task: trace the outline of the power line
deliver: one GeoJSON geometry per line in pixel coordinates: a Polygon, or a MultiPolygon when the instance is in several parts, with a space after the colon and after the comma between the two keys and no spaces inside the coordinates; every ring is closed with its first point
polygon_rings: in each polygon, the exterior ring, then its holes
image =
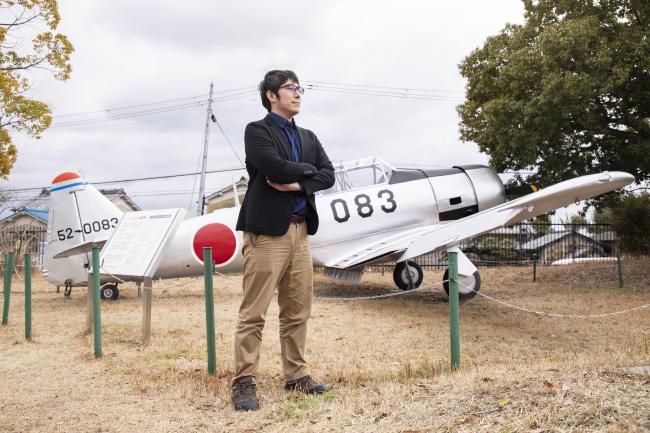
{"type": "Polygon", "coordinates": [[[138,104],[116,107],[109,108],[101,110],[81,112],[74,113],[70,113],[52,116],[56,119],[63,117],[68,117],[81,116],[91,114],[106,113],[106,112],[126,110],[127,109],[155,105],[166,104],[164,103],[175,102],[190,99],[197,99],[208,95],[203,95],[189,96],[187,97],[170,99],[159,101],[147,103],[138,104]]]}
{"type": "Polygon", "coordinates": [[[81,125],[77,127],[73,125],[68,127],[62,127],[49,132],[59,132],[73,130],[77,131],[82,130],[98,129],[113,128],[133,125],[137,125],[151,123],[170,120],[177,119],[183,119],[196,116],[190,113],[181,115],[169,116],[151,119],[147,120],[133,121],[127,123],[113,124],[98,125],[92,126],[87,126],[81,125]]]}
{"type": "MultiPolygon", "coordinates": [[[[170,175],[155,176],[136,178],[123,179],[107,181],[93,182],[88,182],[94,185],[99,185],[142,181],[166,179],[190,176],[200,174],[200,172],[193,172],[189,173],[186,173],[170,175]]],[[[49,189],[49,187],[39,186],[41,187],[34,187],[0,190],[0,193],[17,192],[22,192],[38,190],[49,189]]],[[[211,174],[244,170],[246,167],[238,167],[236,168],[229,168],[206,171],[206,174],[211,174]]]]}
{"type": "Polygon", "coordinates": [[[240,163],[243,167],[245,165],[229,139],[225,132],[218,121],[218,120],[214,114],[213,115],[213,119],[215,123],[216,123],[218,128],[224,137],[227,143],[230,147],[233,152],[240,163]]]}
{"type": "Polygon", "coordinates": [[[399,87],[378,86],[374,85],[355,84],[345,83],[339,83],[323,81],[317,81],[309,80],[304,83],[310,83],[319,84],[340,86],[379,89],[397,90],[412,91],[426,92],[437,93],[454,93],[461,94],[464,92],[455,91],[451,90],[433,89],[421,88],[399,87]]]}
{"type": "MultiPolygon", "coordinates": [[[[149,116],[157,114],[206,106],[207,100],[201,100],[199,101],[174,105],[163,107],[159,107],[151,109],[143,110],[87,119],[72,120],[56,124],[50,127],[50,129],[68,129],[80,126],[94,125],[94,124],[114,121],[118,121],[132,118],[149,116]]],[[[214,99],[215,102],[225,102],[248,97],[258,93],[255,91],[247,91],[215,98],[214,99]]]]}
{"type": "MultiPolygon", "coordinates": [[[[184,101],[182,100],[203,98],[207,96],[207,94],[200,94],[202,95],[197,95],[164,100],[146,103],[137,104],[114,107],[107,108],[107,109],[91,111],[55,115],[54,118],[81,116],[91,114],[106,113],[106,112],[126,110],[127,109],[148,106],[165,104],[171,102],[184,101]]],[[[221,94],[237,92],[243,90],[251,90],[255,88],[255,86],[248,86],[244,87],[222,90],[214,92],[216,94],[221,94]]],[[[227,95],[223,97],[229,96],[227,95]]]]}
{"type": "Polygon", "coordinates": [[[56,124],[50,127],[53,128],[59,128],[80,125],[87,125],[102,122],[127,119],[135,117],[139,117],[191,108],[200,107],[208,101],[202,100],[202,101],[180,104],[153,109],[137,111],[97,118],[78,120],[73,120],[56,124]]]}
{"type": "Polygon", "coordinates": [[[459,98],[442,95],[437,95],[418,93],[383,91],[377,91],[365,89],[360,89],[332,86],[328,86],[312,85],[308,84],[307,87],[309,90],[322,91],[334,93],[355,94],[360,95],[382,97],[390,97],[404,99],[424,100],[447,101],[461,101],[463,98],[459,98]]]}

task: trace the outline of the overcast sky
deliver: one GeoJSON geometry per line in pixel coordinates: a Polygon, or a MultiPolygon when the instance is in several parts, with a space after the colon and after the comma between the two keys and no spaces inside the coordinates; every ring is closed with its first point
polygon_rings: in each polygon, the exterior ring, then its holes
{"type": "MultiPolygon", "coordinates": [[[[72,77],[63,83],[42,74],[34,75],[33,96],[48,103],[55,117],[54,126],[38,141],[14,134],[19,156],[6,188],[47,186],[60,171],[79,171],[90,182],[195,172],[203,141],[206,107],[200,103],[206,100],[210,82],[214,82],[215,92],[237,90],[218,94],[213,110],[236,150],[243,156],[243,134],[245,125],[266,115],[257,95],[242,92],[253,88],[269,69],[293,69],[304,85],[316,82],[407,88],[411,93],[429,95],[424,99],[407,99],[346,93],[307,89],[296,123],[315,132],[333,161],[377,155],[396,165],[449,167],[458,164],[488,163],[475,144],[460,142],[456,106],[463,101],[464,83],[457,66],[468,53],[509,23],[523,23],[523,7],[520,0],[431,2],[337,1],[318,2],[202,1],[167,2],[139,1],[85,1],[61,0],[59,6],[62,19],[59,29],[74,45],[72,77]],[[139,106],[123,110],[101,111],[133,105],[139,106]],[[107,120],[130,112],[127,118],[107,120]],[[175,99],[163,104],[141,105],[175,99]],[[145,111],[160,108],[154,115],[145,111]]],[[[188,207],[194,178],[179,178],[169,181],[154,181],[110,185],[124,187],[142,208],[188,207]]],[[[210,129],[208,171],[240,165],[214,123],[210,129]]],[[[207,193],[225,186],[244,172],[207,176],[207,193]]],[[[390,89],[364,88],[375,91],[390,89]]]]}

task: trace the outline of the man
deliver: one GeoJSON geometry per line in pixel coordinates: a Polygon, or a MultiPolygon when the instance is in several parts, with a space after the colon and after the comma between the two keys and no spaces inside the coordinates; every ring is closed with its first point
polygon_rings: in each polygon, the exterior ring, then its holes
{"type": "Polygon", "coordinates": [[[244,230],[243,254],[244,258],[243,295],[235,337],[235,376],[232,384],[234,409],[239,410],[255,410],[259,408],[255,382],[266,312],[277,287],[278,295],[282,365],[285,378],[285,389],[318,395],[332,388],[328,385],[318,384],[308,374],[304,356],[308,319],[311,312],[313,269],[308,236],[317,233],[318,223],[314,192],[332,187],[334,180],[333,167],[315,134],[308,130],[296,126],[294,118],[300,111],[301,96],[304,92],[294,72],[274,70],[267,73],[259,86],[262,103],[269,113],[264,119],[247,125],[245,133],[246,166],[249,176],[248,189],[239,214],[237,230],[244,230]]]}

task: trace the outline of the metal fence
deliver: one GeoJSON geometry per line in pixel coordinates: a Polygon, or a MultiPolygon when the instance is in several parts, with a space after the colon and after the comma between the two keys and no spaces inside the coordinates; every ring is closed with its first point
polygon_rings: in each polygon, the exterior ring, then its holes
{"type": "Polygon", "coordinates": [[[32,253],[32,265],[35,267],[40,267],[43,261],[44,247],[47,235],[47,231],[42,229],[38,229],[28,226],[20,226],[14,227],[11,226],[0,229],[0,252],[3,254],[10,251],[15,252],[16,256],[15,263],[16,267],[21,268],[23,264],[23,258],[25,253],[32,253]]]}
{"type": "MultiPolygon", "coordinates": [[[[608,224],[551,224],[524,223],[505,228],[498,229],[477,237],[463,241],[459,244],[459,248],[478,266],[522,266],[531,265],[534,259],[541,264],[551,264],[557,260],[605,257],[615,257],[626,253],[619,248],[616,235],[608,224]]],[[[43,262],[43,247],[46,240],[46,230],[39,230],[28,227],[7,227],[0,230],[0,252],[16,251],[17,263],[22,264],[23,253],[32,252],[35,267],[43,262]]],[[[422,266],[430,268],[443,268],[447,266],[447,252],[443,250],[423,255],[414,260],[422,266]]],[[[650,256],[650,250],[645,255],[650,256]]]]}
{"type": "MultiPolygon", "coordinates": [[[[619,245],[616,234],[608,224],[553,224],[523,223],[506,228],[498,229],[477,237],[463,241],[457,246],[478,266],[523,266],[532,265],[534,259],[540,264],[551,264],[561,260],[574,259],[616,257],[624,254],[619,245]]],[[[445,250],[422,255],[414,260],[423,267],[442,268],[447,266],[447,255],[445,250]]]]}

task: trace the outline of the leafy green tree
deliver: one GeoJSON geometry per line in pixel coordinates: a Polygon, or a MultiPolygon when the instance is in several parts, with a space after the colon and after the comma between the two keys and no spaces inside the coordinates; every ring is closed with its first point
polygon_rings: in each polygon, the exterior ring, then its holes
{"type": "Polygon", "coordinates": [[[587,220],[586,216],[578,214],[573,214],[571,215],[570,215],[568,224],[571,225],[582,225],[587,224],[587,220]]]}
{"type": "Polygon", "coordinates": [[[489,155],[491,164],[497,171],[514,170],[534,171],[525,179],[543,186],[583,174],[609,170],[622,170],[632,173],[639,182],[650,178],[650,0],[523,0],[525,8],[525,23],[521,25],[508,24],[500,33],[487,39],[483,46],[472,51],[459,65],[461,73],[467,79],[466,101],[457,108],[461,118],[460,135],[463,140],[476,142],[482,151],[489,155]]]}
{"type": "Polygon", "coordinates": [[[610,224],[612,217],[612,208],[608,206],[606,207],[597,208],[594,214],[594,224],[610,224]]]}
{"type": "Polygon", "coordinates": [[[550,233],[552,220],[551,219],[551,212],[546,214],[540,215],[534,218],[533,222],[535,225],[535,231],[538,236],[542,236],[550,233]]]}
{"type": "Polygon", "coordinates": [[[617,234],[618,239],[624,251],[635,255],[650,254],[650,195],[646,193],[638,195],[629,194],[622,198],[617,206],[613,207],[611,213],[611,221],[612,227],[617,234]]]}
{"type": "Polygon", "coordinates": [[[72,45],[64,35],[55,32],[60,20],[57,0],[0,0],[0,176],[6,178],[16,160],[16,149],[9,131],[21,132],[35,138],[40,138],[42,132],[50,126],[52,120],[50,108],[43,102],[31,98],[29,93],[34,70],[48,70],[59,80],[67,80],[71,74],[70,56],[73,51],[72,45]]]}

